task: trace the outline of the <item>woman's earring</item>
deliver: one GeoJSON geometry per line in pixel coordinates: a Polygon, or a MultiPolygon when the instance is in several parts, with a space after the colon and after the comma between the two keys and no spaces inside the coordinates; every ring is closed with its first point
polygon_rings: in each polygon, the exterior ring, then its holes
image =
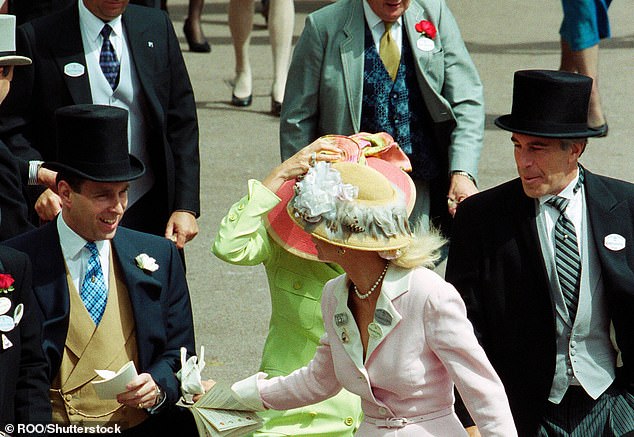
{"type": "Polygon", "coordinates": [[[337,251],[338,254],[342,256],[346,253],[346,250],[343,248],[338,248],[337,251]]]}

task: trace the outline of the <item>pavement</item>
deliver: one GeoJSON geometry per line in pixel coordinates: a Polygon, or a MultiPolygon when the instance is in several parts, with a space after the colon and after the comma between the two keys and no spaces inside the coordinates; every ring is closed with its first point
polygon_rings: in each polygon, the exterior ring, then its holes
{"type": "MultiPolygon", "coordinates": [[[[182,28],[187,11],[187,0],[168,0],[168,8],[177,32],[195,91],[200,128],[202,214],[199,220],[200,234],[186,247],[187,273],[193,305],[197,345],[204,345],[207,365],[203,376],[223,381],[235,381],[257,371],[270,313],[268,289],[263,266],[233,266],[216,259],[209,249],[221,220],[231,205],[245,195],[249,178],[261,179],[279,162],[278,119],[269,114],[272,65],[268,34],[263,17],[256,13],[252,39],[251,56],[254,81],[254,104],[246,109],[230,106],[234,60],[227,20],[227,0],[206,1],[202,27],[213,49],[210,54],[189,53],[182,28]]],[[[497,116],[510,112],[513,72],[520,69],[539,68],[556,69],[559,64],[559,26],[562,16],[560,3],[552,0],[506,0],[447,0],[480,73],[485,89],[486,115],[485,143],[480,164],[480,188],[489,188],[516,176],[509,133],[495,127],[492,122],[497,116]]],[[[613,2],[610,11],[613,37],[600,45],[600,91],[610,128],[609,137],[591,140],[581,161],[591,171],[634,182],[632,167],[634,162],[634,120],[631,107],[634,96],[634,9],[631,1],[613,2]]],[[[296,0],[295,37],[300,35],[307,14],[330,3],[326,0],[296,0]]]]}

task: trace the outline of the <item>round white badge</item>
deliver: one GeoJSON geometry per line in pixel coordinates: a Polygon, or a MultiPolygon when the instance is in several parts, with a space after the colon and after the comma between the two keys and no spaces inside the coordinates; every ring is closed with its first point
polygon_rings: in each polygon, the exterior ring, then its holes
{"type": "Polygon", "coordinates": [[[0,316],[0,331],[4,332],[8,332],[14,329],[15,326],[13,318],[5,315],[1,315],[3,316],[0,316]]]}
{"type": "Polygon", "coordinates": [[[604,244],[607,249],[614,251],[619,251],[625,248],[626,242],[625,238],[618,234],[608,234],[604,239],[604,244]]]}
{"type": "Polygon", "coordinates": [[[67,64],[64,67],[64,72],[67,76],[72,77],[79,77],[83,75],[85,71],[85,67],[81,64],[74,62],[67,64]]]}
{"type": "Polygon", "coordinates": [[[417,40],[417,46],[420,50],[425,51],[431,51],[434,49],[435,45],[432,39],[426,37],[422,37],[417,40]]]}
{"type": "Polygon", "coordinates": [[[13,319],[14,319],[14,324],[17,326],[21,320],[23,315],[24,307],[22,303],[15,307],[13,319]]]}
{"type": "Polygon", "coordinates": [[[0,297],[0,315],[3,315],[8,312],[11,307],[11,300],[6,297],[0,297]]]}

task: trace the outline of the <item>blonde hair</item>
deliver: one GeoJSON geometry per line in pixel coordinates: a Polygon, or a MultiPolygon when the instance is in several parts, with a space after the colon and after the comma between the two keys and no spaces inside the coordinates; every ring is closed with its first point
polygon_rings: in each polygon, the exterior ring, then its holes
{"type": "Polygon", "coordinates": [[[429,228],[423,224],[423,222],[420,218],[415,224],[410,238],[410,242],[406,247],[392,251],[380,253],[383,258],[390,259],[393,264],[399,267],[410,269],[418,267],[434,268],[436,262],[440,260],[442,247],[448,242],[440,233],[438,229],[433,228],[429,228]]]}

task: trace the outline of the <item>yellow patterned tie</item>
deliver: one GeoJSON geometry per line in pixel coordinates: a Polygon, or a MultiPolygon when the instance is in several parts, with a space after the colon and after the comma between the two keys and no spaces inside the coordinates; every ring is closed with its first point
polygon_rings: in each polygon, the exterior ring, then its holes
{"type": "Polygon", "coordinates": [[[400,51],[394,39],[393,39],[390,31],[394,22],[384,22],[385,27],[385,31],[380,40],[379,53],[380,57],[383,62],[388,73],[393,81],[395,80],[400,62],[400,51]]]}

